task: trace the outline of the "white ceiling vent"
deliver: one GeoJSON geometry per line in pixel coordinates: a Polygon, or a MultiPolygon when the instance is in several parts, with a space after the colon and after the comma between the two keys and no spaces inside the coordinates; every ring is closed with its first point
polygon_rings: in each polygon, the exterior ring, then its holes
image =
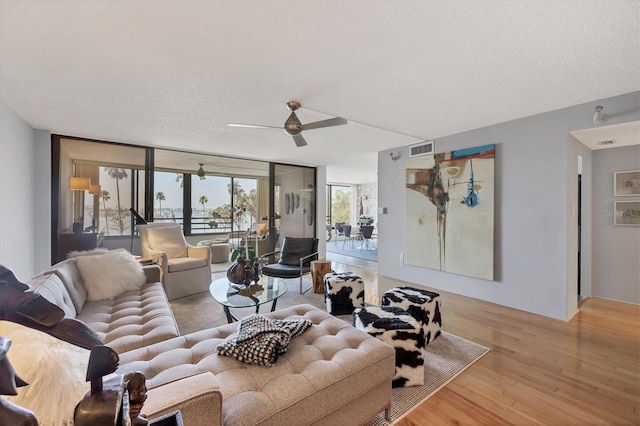
{"type": "Polygon", "coordinates": [[[415,157],[426,155],[430,155],[434,153],[434,141],[433,140],[429,141],[424,141],[414,145],[410,145],[410,158],[415,157]]]}
{"type": "Polygon", "coordinates": [[[597,143],[600,145],[602,145],[607,146],[615,144],[615,141],[611,140],[604,140],[597,143]]]}

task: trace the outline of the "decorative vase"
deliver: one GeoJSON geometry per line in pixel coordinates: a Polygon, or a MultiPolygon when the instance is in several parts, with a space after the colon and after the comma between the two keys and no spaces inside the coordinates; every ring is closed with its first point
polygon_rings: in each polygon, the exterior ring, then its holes
{"type": "Polygon", "coordinates": [[[227,278],[231,283],[240,284],[244,284],[245,270],[245,265],[246,261],[245,261],[244,257],[238,257],[236,261],[228,268],[227,273],[227,278]]]}
{"type": "Polygon", "coordinates": [[[248,263],[244,257],[238,257],[235,263],[231,265],[227,271],[227,278],[231,283],[238,284],[242,284],[249,285],[255,277],[255,271],[249,262],[248,263]]]}

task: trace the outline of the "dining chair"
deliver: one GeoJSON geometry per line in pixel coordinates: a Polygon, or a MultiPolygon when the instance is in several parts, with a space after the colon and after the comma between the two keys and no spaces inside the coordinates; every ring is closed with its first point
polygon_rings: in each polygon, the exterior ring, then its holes
{"type": "Polygon", "coordinates": [[[342,248],[344,248],[346,243],[349,242],[353,248],[353,238],[351,235],[352,226],[350,225],[346,225],[346,224],[342,226],[344,238],[342,248]]]}
{"type": "Polygon", "coordinates": [[[364,244],[360,246],[361,252],[365,246],[368,251],[369,247],[369,243],[374,244],[374,242],[372,238],[374,227],[373,225],[361,225],[360,228],[361,233],[364,240],[364,244]]]}

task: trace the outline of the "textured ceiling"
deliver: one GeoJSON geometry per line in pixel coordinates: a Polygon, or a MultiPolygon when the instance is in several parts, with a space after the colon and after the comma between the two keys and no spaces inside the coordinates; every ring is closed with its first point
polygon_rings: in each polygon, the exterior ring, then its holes
{"type": "Polygon", "coordinates": [[[69,135],[310,165],[326,165],[330,182],[358,183],[375,180],[378,151],[640,89],[638,70],[640,54],[639,1],[161,1],[0,1],[0,6],[0,99],[34,127],[69,135]],[[303,132],[309,145],[299,149],[284,131],[228,128],[229,121],[281,126],[288,114],[284,103],[293,98],[303,103],[298,115],[303,123],[341,115],[350,122],[344,126],[303,132]]]}

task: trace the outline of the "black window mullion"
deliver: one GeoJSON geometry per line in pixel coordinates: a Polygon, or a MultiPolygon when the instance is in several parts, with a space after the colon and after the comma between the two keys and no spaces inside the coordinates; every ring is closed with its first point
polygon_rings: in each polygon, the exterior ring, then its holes
{"type": "Polygon", "coordinates": [[[191,201],[192,188],[191,181],[191,174],[185,173],[183,177],[183,229],[184,235],[191,235],[191,218],[192,214],[191,201]]]}

